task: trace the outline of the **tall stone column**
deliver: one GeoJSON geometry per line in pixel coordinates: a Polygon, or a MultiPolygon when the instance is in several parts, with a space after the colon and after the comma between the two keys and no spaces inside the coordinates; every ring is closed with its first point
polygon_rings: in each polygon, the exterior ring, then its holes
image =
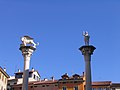
{"type": "Polygon", "coordinates": [[[84,90],[92,90],[92,85],[91,72],[91,56],[96,48],[94,46],[90,45],[89,46],[89,41],[90,35],[89,37],[88,32],[85,32],[84,37],[85,43],[86,44],[79,48],[79,49],[82,53],[83,56],[84,54],[85,66],[85,83],[86,83],[85,87],[86,89],[84,90]]]}
{"type": "Polygon", "coordinates": [[[23,79],[22,90],[28,90],[28,83],[29,73],[30,59],[33,52],[34,50],[35,52],[35,48],[31,46],[21,46],[20,49],[22,52],[22,53],[24,60],[24,66],[23,79]]]}
{"type": "Polygon", "coordinates": [[[22,90],[28,90],[28,85],[29,73],[30,59],[32,54],[36,49],[35,45],[34,46],[31,44],[35,44],[33,42],[33,39],[28,36],[26,36],[22,37],[21,41],[22,39],[22,44],[20,46],[19,50],[21,50],[24,60],[24,66],[23,79],[22,90]],[[23,39],[24,37],[25,39],[26,40],[23,39]],[[26,45],[29,44],[29,46],[26,45]]]}

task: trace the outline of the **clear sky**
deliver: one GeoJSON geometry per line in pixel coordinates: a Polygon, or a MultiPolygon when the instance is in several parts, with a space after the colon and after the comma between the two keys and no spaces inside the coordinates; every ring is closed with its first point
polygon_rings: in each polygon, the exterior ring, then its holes
{"type": "Polygon", "coordinates": [[[84,39],[83,41],[82,31],[88,31],[90,35],[90,44],[94,45],[97,48],[92,56],[91,66],[92,68],[92,80],[94,81],[109,80],[115,82],[120,82],[120,24],[120,0],[0,0],[0,43],[1,41],[0,48],[0,65],[7,68],[8,75],[13,75],[19,69],[23,70],[23,57],[19,48],[21,43],[20,38],[25,35],[28,35],[34,38],[35,42],[39,42],[40,44],[37,49],[33,54],[31,58],[30,69],[33,67],[38,70],[42,78],[49,78],[54,75],[56,79],[59,79],[64,73],[68,73],[70,76],[76,73],[82,75],[85,66],[84,59],[81,53],[78,49],[80,46],[84,45],[84,39]]]}

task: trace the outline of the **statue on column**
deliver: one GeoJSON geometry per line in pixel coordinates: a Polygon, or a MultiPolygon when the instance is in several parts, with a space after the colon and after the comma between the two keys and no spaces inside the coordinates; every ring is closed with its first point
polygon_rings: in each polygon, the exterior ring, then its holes
{"type": "Polygon", "coordinates": [[[90,37],[87,31],[83,32],[83,33],[85,44],[85,45],[89,45],[89,39],[90,37]]]}
{"type": "Polygon", "coordinates": [[[23,46],[27,46],[27,44],[33,45],[33,46],[35,49],[38,44],[39,46],[39,43],[35,44],[37,43],[34,43],[33,38],[32,38],[29,36],[24,36],[21,38],[22,44],[23,46]]]}

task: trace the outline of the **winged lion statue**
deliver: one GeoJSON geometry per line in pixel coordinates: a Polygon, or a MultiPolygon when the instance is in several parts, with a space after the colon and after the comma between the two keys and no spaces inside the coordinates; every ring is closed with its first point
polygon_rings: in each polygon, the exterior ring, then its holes
{"type": "Polygon", "coordinates": [[[23,45],[26,46],[28,45],[26,44],[34,45],[32,46],[36,48],[36,46],[40,43],[35,44],[37,43],[34,43],[33,38],[32,38],[29,36],[23,36],[21,39],[23,45]]]}

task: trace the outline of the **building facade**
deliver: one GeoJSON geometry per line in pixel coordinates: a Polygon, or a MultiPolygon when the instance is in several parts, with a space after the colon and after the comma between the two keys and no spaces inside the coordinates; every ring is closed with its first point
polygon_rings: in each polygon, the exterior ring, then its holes
{"type": "MultiPolygon", "coordinates": [[[[83,76],[81,76],[77,74],[75,74],[70,77],[66,74],[65,74],[61,76],[62,78],[58,80],[55,80],[53,76],[50,80],[46,79],[37,81],[29,81],[28,88],[30,90],[84,90],[84,86],[83,81],[84,83],[83,76]]],[[[18,84],[11,85],[11,89],[9,90],[22,90],[22,83],[20,84],[21,83],[16,83],[18,84]]]]}
{"type": "Polygon", "coordinates": [[[5,68],[4,70],[1,66],[0,68],[0,90],[7,90],[7,80],[9,77],[10,76],[6,73],[5,68]]]}
{"type": "Polygon", "coordinates": [[[120,90],[120,83],[113,83],[110,81],[99,81],[97,82],[92,82],[92,90],[120,90]]]}
{"type": "Polygon", "coordinates": [[[112,90],[120,90],[120,83],[112,83],[110,87],[111,87],[112,90]]]}
{"type": "MultiPolygon", "coordinates": [[[[8,84],[7,89],[10,90],[12,89],[12,86],[17,85],[21,85],[23,81],[23,71],[22,73],[19,69],[18,72],[15,73],[15,76],[10,76],[10,78],[8,80],[8,84]]],[[[41,81],[40,80],[40,75],[37,70],[32,69],[32,70],[29,71],[29,82],[41,81]]]]}
{"type": "Polygon", "coordinates": [[[75,74],[70,77],[69,77],[67,73],[66,73],[60,77],[62,77],[62,79],[59,79],[58,83],[59,87],[59,90],[84,90],[84,86],[83,81],[84,83],[83,76],[81,76],[77,74],[75,74]]]}
{"type": "MultiPolygon", "coordinates": [[[[46,79],[42,80],[38,79],[36,79],[34,75],[35,73],[34,74],[31,70],[29,73],[30,74],[29,77],[30,75],[29,79],[28,90],[85,90],[85,77],[84,72],[81,76],[77,74],[71,75],[73,76],[68,76],[68,75],[66,72],[65,74],[61,76],[61,79],[55,80],[53,76],[50,80],[46,79]],[[30,79],[31,78],[33,79],[30,79]]],[[[92,82],[92,90],[120,90],[120,83],[113,83],[110,81],[99,81],[97,82],[92,82]]],[[[8,79],[8,83],[12,82],[11,83],[10,87],[12,88],[8,89],[9,90],[22,90],[22,83],[19,83],[22,81],[17,79],[19,79],[20,78],[21,80],[21,74],[23,72],[18,72],[14,74],[16,75],[14,80],[13,78],[12,80],[12,77],[9,81],[8,79]]],[[[38,75],[37,73],[36,77],[38,75]]]]}
{"type": "MultiPolygon", "coordinates": [[[[29,82],[28,86],[28,90],[59,90],[58,85],[58,81],[56,80],[43,80],[41,81],[35,81],[29,82]]],[[[17,85],[12,85],[12,90],[22,90],[22,84],[15,84],[17,85]]]]}

